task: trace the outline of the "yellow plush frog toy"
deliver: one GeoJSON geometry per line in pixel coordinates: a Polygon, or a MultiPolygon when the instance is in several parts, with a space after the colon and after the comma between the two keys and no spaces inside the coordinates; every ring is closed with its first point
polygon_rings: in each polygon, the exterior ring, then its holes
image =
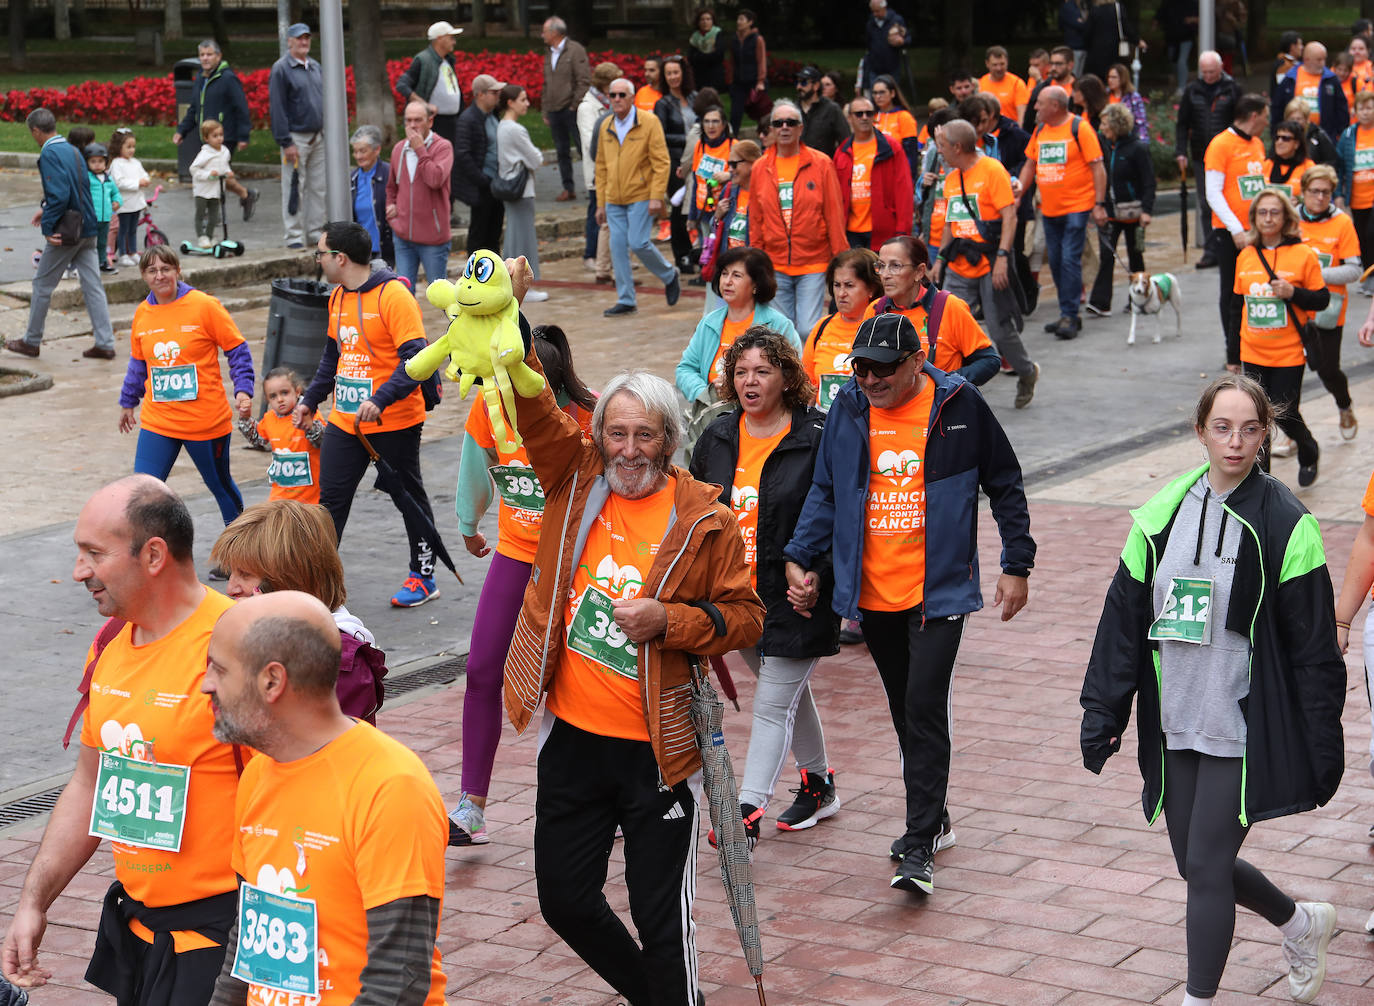
{"type": "Polygon", "coordinates": [[[434,373],[448,357],[451,361],[445,375],[448,380],[459,378],[459,397],[465,399],[475,379],[482,378],[482,391],[494,435],[504,451],[512,451],[522,443],[514,422],[516,411],[512,386],[524,397],[535,397],[544,387],[544,378],[523,362],[526,351],[519,324],[519,307],[513,295],[510,276],[502,259],[492,251],[478,250],[469,257],[458,284],[441,279],[428,284],[427,299],[451,318],[447,333],[407,362],[406,373],[415,380],[424,380],[434,373]],[[504,416],[511,418],[509,431],[504,416]]]}

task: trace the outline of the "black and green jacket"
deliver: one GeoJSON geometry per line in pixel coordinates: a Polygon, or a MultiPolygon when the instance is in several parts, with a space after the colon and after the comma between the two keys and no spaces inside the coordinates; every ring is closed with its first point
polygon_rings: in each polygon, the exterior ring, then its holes
{"type": "MultiPolygon", "coordinates": [[[[1226,512],[1243,526],[1226,627],[1250,638],[1250,693],[1241,703],[1248,731],[1241,781],[1241,825],[1308,810],[1327,803],[1340,783],[1344,761],[1341,719],[1347,672],[1336,641],[1333,593],[1317,521],[1284,485],[1256,467],[1225,501],[1226,512]]],[[[1138,759],[1143,778],[1143,810],[1151,824],[1162,810],[1165,781],[1158,643],[1146,638],[1153,618],[1154,577],[1177,512],[1189,488],[1208,471],[1206,465],[1172,482],[1132,515],[1134,523],[1106,598],[1080,700],[1084,711],[1080,744],[1085,767],[1097,774],[1117,747],[1129,720],[1132,698],[1137,695],[1138,759]]]]}

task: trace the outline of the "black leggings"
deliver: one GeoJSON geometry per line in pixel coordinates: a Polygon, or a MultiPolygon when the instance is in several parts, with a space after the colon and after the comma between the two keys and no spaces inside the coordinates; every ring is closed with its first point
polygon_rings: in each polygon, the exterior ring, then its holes
{"type": "Polygon", "coordinates": [[[1356,231],[1360,249],[1362,268],[1368,268],[1374,264],[1374,207],[1361,209],[1350,209],[1351,217],[1356,231]]]}
{"type": "MultiPolygon", "coordinates": [[[[1120,239],[1124,234],[1128,266],[1131,274],[1145,271],[1144,256],[1144,230],[1139,223],[1123,223],[1112,221],[1098,230],[1099,248],[1099,268],[1088,300],[1093,306],[1105,311],[1111,309],[1112,293],[1112,284],[1116,262],[1115,250],[1120,239]]],[[[1129,285],[1131,275],[1126,276],[1129,285]]]]}
{"type": "MultiPolygon", "coordinates": [[[[1246,362],[1243,366],[1243,372],[1257,380],[1277,410],[1276,425],[1296,443],[1298,461],[1301,466],[1317,464],[1319,454],[1319,446],[1300,412],[1301,392],[1305,366],[1269,367],[1246,362]]],[[[1267,443],[1259,458],[1262,469],[1268,473],[1270,457],[1267,443]]]]}
{"type": "Polygon", "coordinates": [[[1296,904],[1253,866],[1237,856],[1249,830],[1239,823],[1242,759],[1213,757],[1189,750],[1165,750],[1164,811],[1169,837],[1179,872],[1187,884],[1186,932],[1188,964],[1187,993],[1206,1000],[1215,996],[1233,938],[1236,904],[1252,910],[1277,927],[1292,919],[1296,904]]]}
{"type": "Polygon", "coordinates": [[[1226,359],[1228,364],[1239,364],[1241,319],[1243,298],[1233,292],[1238,252],[1230,232],[1223,228],[1216,228],[1212,231],[1210,249],[1217,262],[1219,285],[1219,311],[1225,343],[1226,359]]]}
{"type": "Polygon", "coordinates": [[[1343,326],[1332,328],[1320,328],[1322,353],[1321,354],[1322,364],[1317,373],[1327,391],[1333,396],[1338,409],[1349,409],[1352,403],[1347,378],[1340,366],[1340,353],[1343,334],[1343,326]]]}

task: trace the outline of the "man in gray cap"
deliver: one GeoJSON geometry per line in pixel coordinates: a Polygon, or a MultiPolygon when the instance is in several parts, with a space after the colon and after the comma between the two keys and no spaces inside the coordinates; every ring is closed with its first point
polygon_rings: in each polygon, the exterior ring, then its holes
{"type": "MultiPolygon", "coordinates": [[[[396,82],[395,91],[405,99],[417,96],[425,102],[433,118],[432,131],[451,144],[455,144],[459,114],[462,110],[461,89],[456,73],[456,62],[453,55],[457,37],[463,30],[446,21],[438,21],[429,26],[427,36],[430,44],[415,56],[410,66],[396,82]]],[[[453,173],[456,178],[457,168],[455,163],[453,173]]]]}
{"type": "Polygon", "coordinates": [[[311,31],[307,24],[295,23],[288,27],[287,54],[273,64],[269,79],[270,118],[271,131],[281,150],[283,168],[282,187],[282,208],[286,247],[303,250],[307,237],[313,244],[322,231],[326,220],[325,201],[326,185],[323,128],[323,86],[321,65],[310,57],[311,31]]]}
{"type": "Polygon", "coordinates": [[[493,113],[498,102],[500,90],[507,85],[488,74],[479,74],[473,79],[471,104],[459,115],[455,142],[452,181],[452,196],[470,206],[471,214],[466,248],[469,254],[480,249],[499,251],[504,215],[504,204],[492,195],[490,187],[498,172],[497,120],[493,113]]]}
{"type": "Polygon", "coordinates": [[[950,701],[953,671],[966,615],[982,608],[977,543],[979,488],[986,492],[1002,540],[1001,567],[993,602],[1006,622],[1025,605],[1035,553],[1019,462],[1002,428],[975,385],[929,365],[919,332],[905,315],[883,313],[861,324],[850,352],[854,378],[836,394],[826,421],[810,489],[791,541],[785,548],[790,601],[799,612],[816,605],[817,564],[829,554],[834,567],[833,610],[843,617],[858,620],[884,686],[901,753],[906,796],[905,832],[891,845],[891,857],[898,862],[889,886],[923,894],[933,893],[933,855],[955,844],[946,804],[951,751],[950,701]]]}

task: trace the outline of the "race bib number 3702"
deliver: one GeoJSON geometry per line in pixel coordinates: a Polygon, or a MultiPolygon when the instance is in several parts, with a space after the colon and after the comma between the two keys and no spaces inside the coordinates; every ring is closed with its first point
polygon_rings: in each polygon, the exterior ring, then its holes
{"type": "Polygon", "coordinates": [[[238,940],[232,974],[245,982],[293,995],[318,996],[318,922],[315,901],[269,892],[245,882],[241,884],[238,920],[238,940]]]}
{"type": "Polygon", "coordinates": [[[109,839],[123,844],[164,851],[178,852],[182,840],[190,769],[186,766],[155,764],[103,751],[100,756],[89,829],[90,836],[109,839]]]}

